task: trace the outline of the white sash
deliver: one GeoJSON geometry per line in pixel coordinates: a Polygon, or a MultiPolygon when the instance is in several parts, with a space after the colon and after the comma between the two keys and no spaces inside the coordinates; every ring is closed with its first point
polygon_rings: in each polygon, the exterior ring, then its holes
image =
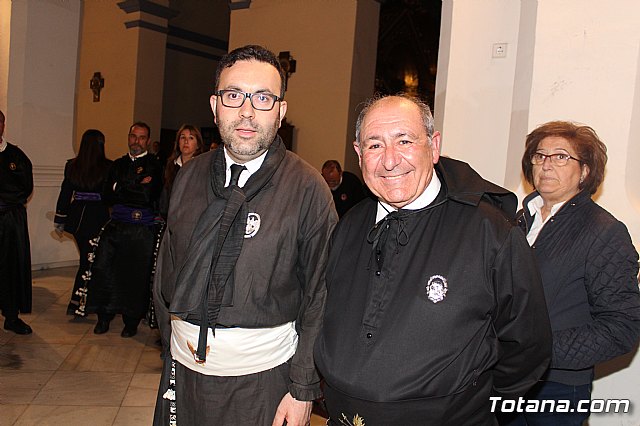
{"type": "Polygon", "coordinates": [[[278,326],[267,328],[216,328],[214,337],[211,328],[208,329],[206,362],[202,364],[196,363],[194,355],[198,347],[199,326],[183,321],[176,317],[172,316],[171,353],[174,359],[189,369],[206,375],[225,376],[238,376],[251,374],[268,370],[282,364],[293,356],[297,348],[298,338],[295,328],[295,322],[291,322],[278,326]]]}

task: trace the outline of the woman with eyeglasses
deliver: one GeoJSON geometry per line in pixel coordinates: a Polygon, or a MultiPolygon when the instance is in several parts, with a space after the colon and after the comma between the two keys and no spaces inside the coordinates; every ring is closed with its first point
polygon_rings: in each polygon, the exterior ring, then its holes
{"type": "Polygon", "coordinates": [[[524,400],[556,400],[556,410],[563,404],[559,400],[571,401],[566,413],[545,412],[541,413],[524,413],[504,425],[581,425],[589,416],[589,402],[595,365],[626,353],[634,347],[640,336],[640,296],[638,286],[638,256],[625,225],[591,199],[603,180],[607,158],[606,147],[591,127],[563,121],[555,121],[541,125],[527,136],[522,165],[525,178],[536,189],[525,200],[517,218],[536,256],[543,282],[547,307],[553,332],[553,349],[550,367],[539,383],[526,394],[524,400]]]}

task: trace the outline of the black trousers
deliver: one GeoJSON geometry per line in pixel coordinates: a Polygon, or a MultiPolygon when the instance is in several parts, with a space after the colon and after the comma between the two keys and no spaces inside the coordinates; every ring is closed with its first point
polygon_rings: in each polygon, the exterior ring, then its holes
{"type": "Polygon", "coordinates": [[[0,306],[3,316],[10,319],[17,318],[18,313],[31,313],[32,295],[32,287],[30,246],[27,222],[27,216],[25,206],[16,206],[0,211],[0,306]]]}

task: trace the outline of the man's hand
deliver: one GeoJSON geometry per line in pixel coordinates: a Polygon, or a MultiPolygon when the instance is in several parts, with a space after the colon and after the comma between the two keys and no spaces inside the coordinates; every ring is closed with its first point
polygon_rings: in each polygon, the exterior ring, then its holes
{"type": "Polygon", "coordinates": [[[312,408],[312,401],[299,401],[292,397],[291,393],[287,393],[282,399],[276,411],[276,414],[272,426],[282,426],[286,420],[286,426],[308,426],[310,423],[310,419],[312,408]]]}

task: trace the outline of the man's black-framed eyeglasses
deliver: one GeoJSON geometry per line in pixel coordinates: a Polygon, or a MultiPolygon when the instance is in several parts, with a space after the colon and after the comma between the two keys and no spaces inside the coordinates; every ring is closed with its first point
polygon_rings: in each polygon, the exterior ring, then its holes
{"type": "Polygon", "coordinates": [[[535,165],[539,165],[543,164],[546,158],[549,158],[551,164],[558,166],[565,166],[570,159],[583,163],[580,159],[573,157],[566,153],[544,154],[540,152],[537,152],[531,155],[531,164],[535,165]]]}
{"type": "Polygon", "coordinates": [[[271,93],[250,93],[237,90],[227,89],[229,90],[220,90],[214,93],[215,95],[220,97],[223,105],[230,108],[240,108],[248,96],[250,102],[254,109],[262,111],[269,111],[273,109],[276,101],[280,101],[283,99],[271,93]]]}

